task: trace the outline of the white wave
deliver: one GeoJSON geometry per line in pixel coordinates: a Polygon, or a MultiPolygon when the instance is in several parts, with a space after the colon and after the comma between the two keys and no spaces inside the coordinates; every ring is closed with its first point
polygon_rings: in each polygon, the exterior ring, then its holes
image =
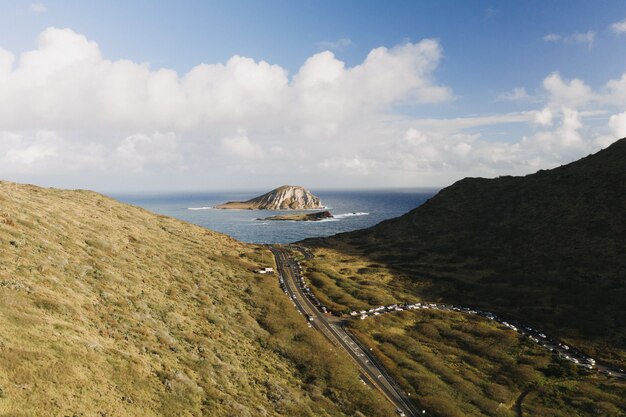
{"type": "Polygon", "coordinates": [[[186,209],[194,211],[201,210],[209,210],[214,208],[212,207],[191,207],[186,209]]]}
{"type": "Polygon", "coordinates": [[[329,222],[333,222],[340,221],[339,219],[335,218],[325,218],[320,220],[308,222],[306,223],[314,223],[329,222]]]}
{"type": "Polygon", "coordinates": [[[352,213],[347,213],[334,215],[334,217],[339,219],[348,217],[359,216],[365,216],[371,214],[367,212],[354,212],[352,213]]]}

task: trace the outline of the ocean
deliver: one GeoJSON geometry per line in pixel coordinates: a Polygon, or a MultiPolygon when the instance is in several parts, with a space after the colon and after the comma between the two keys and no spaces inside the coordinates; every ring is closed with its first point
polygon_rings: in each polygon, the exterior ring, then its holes
{"type": "Polygon", "coordinates": [[[268,191],[237,192],[175,193],[151,194],[112,194],[111,196],[123,202],[142,207],[152,212],[173,217],[202,226],[209,229],[227,234],[241,241],[252,243],[289,243],[312,237],[320,237],[370,227],[384,220],[399,216],[422,204],[437,192],[433,190],[404,190],[366,191],[334,191],[310,190],[314,195],[318,196],[335,218],[314,222],[274,221],[264,221],[256,219],[297,211],[233,210],[212,209],[213,206],[227,201],[246,200],[262,194],[268,191]]]}

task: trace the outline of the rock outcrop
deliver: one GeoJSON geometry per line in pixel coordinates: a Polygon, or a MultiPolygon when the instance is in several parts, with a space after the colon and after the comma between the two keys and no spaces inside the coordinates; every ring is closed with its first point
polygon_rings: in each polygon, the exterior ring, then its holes
{"type": "Polygon", "coordinates": [[[266,218],[258,219],[256,220],[284,221],[321,221],[321,220],[333,218],[333,215],[328,211],[323,211],[319,212],[307,213],[293,214],[279,215],[271,216],[266,218]]]}
{"type": "Polygon", "coordinates": [[[265,194],[247,201],[237,201],[229,202],[215,206],[215,208],[222,209],[247,209],[270,210],[299,210],[320,209],[324,208],[319,198],[315,196],[303,187],[286,185],[275,189],[265,194]]]}

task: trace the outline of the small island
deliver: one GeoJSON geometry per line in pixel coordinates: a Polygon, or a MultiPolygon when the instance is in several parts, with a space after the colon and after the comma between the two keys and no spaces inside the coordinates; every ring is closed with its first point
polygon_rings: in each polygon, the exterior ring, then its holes
{"type": "Polygon", "coordinates": [[[322,209],[326,208],[321,203],[320,199],[303,187],[284,185],[262,195],[246,201],[233,201],[214,206],[218,209],[232,209],[265,210],[301,210],[322,209]]]}
{"type": "Polygon", "coordinates": [[[333,218],[332,214],[328,211],[320,211],[322,212],[305,213],[281,215],[269,216],[271,217],[256,219],[259,220],[282,221],[320,221],[326,219],[333,218]]]}

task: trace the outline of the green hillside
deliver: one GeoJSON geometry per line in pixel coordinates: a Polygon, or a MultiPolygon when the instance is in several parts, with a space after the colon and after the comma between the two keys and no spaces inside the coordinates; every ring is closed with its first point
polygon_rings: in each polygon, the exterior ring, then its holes
{"type": "Polygon", "coordinates": [[[0,393],[0,416],[345,416],[387,416],[394,412],[383,397],[361,383],[358,375],[345,356],[335,350],[301,318],[279,288],[276,276],[253,274],[252,269],[273,264],[271,254],[262,247],[242,244],[224,235],[120,203],[92,192],[55,190],[0,182],[0,393]]]}
{"type": "Polygon", "coordinates": [[[439,417],[518,417],[522,416],[553,417],[626,416],[626,382],[611,378],[575,365],[569,361],[552,354],[527,338],[495,322],[478,316],[433,310],[416,310],[383,315],[373,318],[352,321],[349,328],[373,349],[373,353],[391,374],[431,415],[439,417]]]}
{"type": "Polygon", "coordinates": [[[394,300],[426,299],[484,308],[530,323],[562,337],[593,355],[623,367],[626,362],[626,255],[626,139],[622,139],[606,149],[568,165],[522,177],[502,177],[494,179],[466,178],[443,190],[423,205],[396,219],[389,220],[371,228],[324,239],[308,240],[305,244],[316,248],[317,260],[309,264],[312,281],[325,301],[337,311],[394,300]]]}

